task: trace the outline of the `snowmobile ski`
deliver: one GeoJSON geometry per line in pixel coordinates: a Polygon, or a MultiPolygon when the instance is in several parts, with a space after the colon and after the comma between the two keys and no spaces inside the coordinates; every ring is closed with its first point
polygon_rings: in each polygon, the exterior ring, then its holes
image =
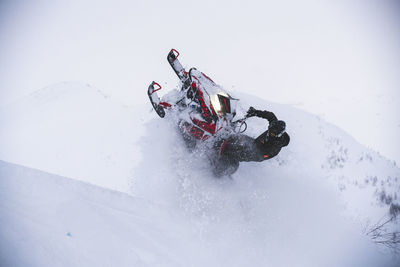
{"type": "Polygon", "coordinates": [[[153,81],[148,88],[148,94],[150,101],[153,106],[154,109],[158,115],[162,118],[165,116],[165,111],[163,107],[160,103],[160,99],[158,96],[157,91],[161,90],[162,87],[157,83],[153,81]],[[157,86],[157,88],[154,87],[157,86]]]}
{"type": "Polygon", "coordinates": [[[188,73],[187,73],[178,59],[179,55],[179,53],[177,50],[173,49],[171,49],[167,56],[167,59],[172,68],[179,78],[184,85],[183,87],[185,88],[188,87],[189,81],[188,73]]]}

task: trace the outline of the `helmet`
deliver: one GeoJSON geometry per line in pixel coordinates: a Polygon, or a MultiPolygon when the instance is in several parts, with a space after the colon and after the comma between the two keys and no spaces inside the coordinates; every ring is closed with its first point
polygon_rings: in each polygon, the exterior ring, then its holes
{"type": "Polygon", "coordinates": [[[285,132],[286,124],[284,121],[278,120],[276,121],[274,121],[269,124],[268,131],[269,136],[274,137],[280,137],[285,132]]]}

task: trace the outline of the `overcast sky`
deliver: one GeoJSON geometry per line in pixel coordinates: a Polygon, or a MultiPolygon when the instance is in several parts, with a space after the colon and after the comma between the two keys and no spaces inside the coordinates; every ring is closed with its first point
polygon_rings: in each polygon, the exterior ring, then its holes
{"type": "Polygon", "coordinates": [[[153,79],[172,89],[178,82],[166,59],[166,55],[172,47],[181,51],[181,61],[185,67],[196,67],[210,76],[228,90],[246,92],[274,102],[290,104],[318,115],[342,128],[364,144],[379,151],[384,155],[400,163],[400,107],[400,25],[399,1],[217,1],[124,1],[11,1],[1,0],[0,5],[0,107],[46,86],[64,81],[79,81],[93,85],[117,100],[129,105],[146,102],[146,88],[153,79]]]}

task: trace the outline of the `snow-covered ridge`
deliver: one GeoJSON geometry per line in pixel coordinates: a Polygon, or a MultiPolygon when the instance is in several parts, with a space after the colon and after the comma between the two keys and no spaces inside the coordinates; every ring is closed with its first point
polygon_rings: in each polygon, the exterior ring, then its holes
{"type": "MultiPolygon", "coordinates": [[[[2,162],[0,198],[4,200],[2,212],[10,225],[16,220],[29,237],[30,243],[37,237],[43,242],[56,243],[60,251],[67,245],[61,240],[76,237],[68,225],[74,225],[84,236],[80,237],[80,248],[87,251],[88,257],[69,247],[74,262],[101,263],[99,254],[117,257],[121,251],[128,255],[131,248],[138,255],[143,251],[154,250],[155,255],[137,261],[144,265],[153,266],[165,261],[167,266],[246,266],[259,266],[269,264],[273,266],[380,266],[386,257],[394,264],[399,261],[379,254],[380,250],[361,229],[396,211],[399,204],[400,170],[395,164],[359,144],[351,137],[336,127],[327,123],[315,116],[285,105],[270,103],[253,96],[238,93],[244,111],[250,105],[260,109],[268,109],[287,122],[291,142],[278,157],[262,163],[243,163],[231,179],[214,179],[201,155],[193,155],[188,152],[174,126],[152,113],[145,93],[137,94],[144,99],[143,105],[132,107],[122,106],[92,87],[76,83],[65,83],[45,89],[1,110],[0,159],[58,174],[127,193],[134,197],[112,193],[124,207],[134,206],[139,208],[120,213],[113,212],[115,199],[106,191],[76,182],[67,182],[60,188],[56,187],[60,177],[8,164],[2,162]],[[66,206],[83,206],[82,210],[67,209],[63,217],[82,217],[83,225],[74,220],[66,221],[65,226],[58,237],[44,235],[42,225],[59,225],[58,213],[66,206]],[[153,234],[150,239],[157,247],[141,247],[136,232],[132,232],[139,223],[137,216],[151,222],[140,231],[153,234]],[[105,240],[114,240],[118,247],[110,250],[91,238],[106,233],[105,240]],[[11,206],[23,211],[32,207],[27,220],[22,216],[8,212],[11,206]],[[45,209],[42,204],[50,200],[54,201],[52,209],[57,210],[40,219],[45,209]],[[102,203],[101,208],[93,209],[91,197],[102,203]],[[86,197],[77,197],[73,188],[80,188],[86,197]],[[84,233],[90,224],[94,228],[89,237],[84,233]],[[105,223],[96,228],[99,220],[93,221],[92,216],[105,223]],[[128,233],[125,238],[119,228],[128,233]],[[34,184],[35,191],[28,190],[34,184]]],[[[267,127],[267,122],[252,117],[248,122],[247,134],[255,136],[267,127]]],[[[38,249],[38,262],[48,262],[49,257],[57,261],[65,256],[53,251],[45,253],[38,249]]],[[[4,230],[4,234],[23,255],[26,248],[12,231],[4,230]]],[[[132,264],[135,260],[132,255],[121,257],[119,266],[132,264]]],[[[62,260],[60,265],[70,265],[62,260]]]]}
{"type": "Polygon", "coordinates": [[[135,115],[136,110],[131,107],[124,106],[105,95],[101,91],[86,84],[75,82],[66,82],[47,87],[21,99],[14,104],[3,107],[0,111],[0,122],[2,126],[0,133],[0,144],[2,148],[0,152],[0,158],[12,162],[44,170],[49,172],[79,179],[116,190],[128,192],[127,186],[134,162],[141,158],[139,148],[135,145],[136,139],[143,131],[141,117],[135,115]]]}

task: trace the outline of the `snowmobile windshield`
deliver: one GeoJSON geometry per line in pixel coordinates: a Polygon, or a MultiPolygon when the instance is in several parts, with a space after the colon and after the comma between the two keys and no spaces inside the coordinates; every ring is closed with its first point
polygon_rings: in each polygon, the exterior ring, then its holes
{"type": "Polygon", "coordinates": [[[222,92],[218,93],[220,94],[214,94],[210,95],[210,101],[213,108],[216,113],[221,116],[225,116],[228,113],[232,113],[231,101],[228,95],[222,92]]]}
{"type": "Polygon", "coordinates": [[[232,102],[237,102],[231,100],[236,100],[229,95],[222,87],[218,85],[207,76],[203,73],[193,68],[189,72],[192,83],[193,82],[198,86],[196,87],[204,93],[208,95],[208,99],[204,98],[205,103],[213,112],[219,116],[229,117],[226,115],[235,113],[236,103],[233,104],[232,102]]]}

